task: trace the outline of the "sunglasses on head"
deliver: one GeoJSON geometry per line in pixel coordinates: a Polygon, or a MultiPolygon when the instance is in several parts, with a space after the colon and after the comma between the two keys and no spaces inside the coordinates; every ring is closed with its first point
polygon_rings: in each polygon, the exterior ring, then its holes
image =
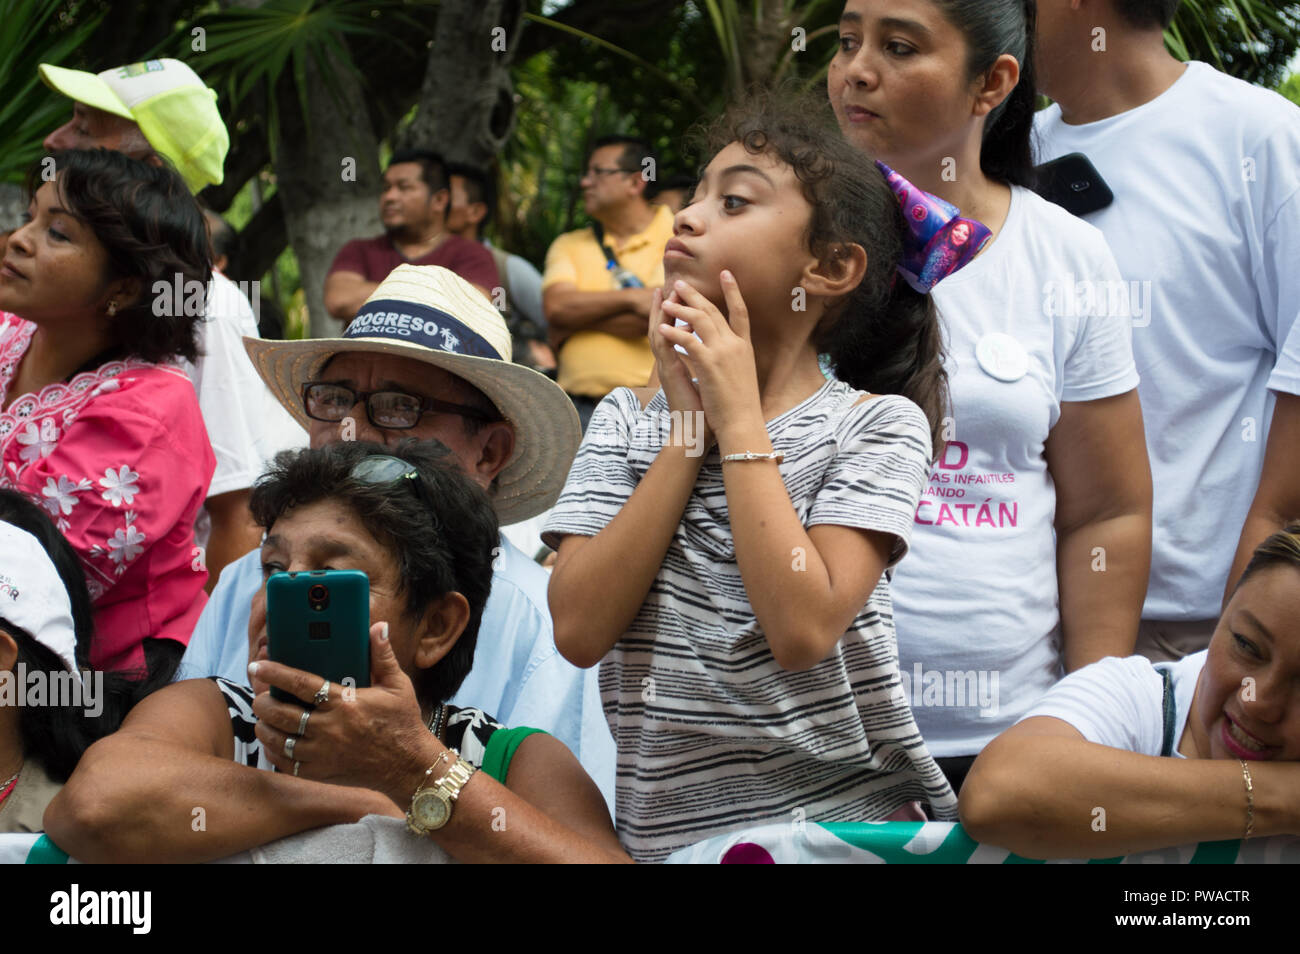
{"type": "Polygon", "coordinates": [[[422,503],[427,507],[429,503],[419,472],[415,466],[404,460],[390,455],[373,455],[360,460],[351,470],[349,476],[354,480],[369,485],[382,486],[400,482],[405,485],[412,487],[422,503]]]}

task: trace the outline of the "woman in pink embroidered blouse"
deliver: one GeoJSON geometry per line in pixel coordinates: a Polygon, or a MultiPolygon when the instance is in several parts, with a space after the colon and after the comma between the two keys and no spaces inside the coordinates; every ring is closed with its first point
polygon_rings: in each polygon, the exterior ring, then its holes
{"type": "Polygon", "coordinates": [[[23,491],[45,507],[81,558],[95,609],[94,669],[123,670],[174,668],[204,605],[205,570],[192,528],[216,465],[192,383],[173,361],[197,356],[195,333],[210,272],[206,235],[200,211],[178,174],[106,150],[54,152],[55,179],[43,182],[44,164],[32,173],[27,223],[11,235],[0,269],[0,486],[23,491]]]}

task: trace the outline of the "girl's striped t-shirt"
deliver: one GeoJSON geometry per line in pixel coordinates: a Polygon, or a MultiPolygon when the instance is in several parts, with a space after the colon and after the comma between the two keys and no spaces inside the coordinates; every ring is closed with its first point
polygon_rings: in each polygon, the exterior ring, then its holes
{"type": "MultiPolygon", "coordinates": [[[[955,818],[956,799],[921,738],[900,683],[887,572],[830,655],[806,672],[787,672],[777,664],[749,603],[735,556],[719,454],[710,450],[650,592],[628,631],[600,664],[603,708],[617,744],[616,825],[623,844],[636,860],[655,861],[705,838],[760,821],[788,818],[793,823],[881,820],[912,800],[928,801],[937,818],[955,818]]],[[[867,396],[834,379],[809,398],[767,424],[773,448],[785,456],[779,470],[799,520],[805,527],[828,524],[882,532],[894,538],[889,567],[905,555],[920,494],[930,471],[930,427],[919,407],[901,396],[867,396]]],[[[597,408],[543,539],[555,546],[564,535],[595,536],[614,518],[640,482],[669,436],[672,420],[662,390],[643,409],[633,391],[619,388],[597,408]]],[[[791,543],[791,572],[807,558],[791,543]]]]}

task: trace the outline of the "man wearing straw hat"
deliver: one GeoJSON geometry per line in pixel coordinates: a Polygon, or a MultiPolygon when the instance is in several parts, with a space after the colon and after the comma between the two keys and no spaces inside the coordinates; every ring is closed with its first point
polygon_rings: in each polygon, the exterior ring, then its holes
{"type": "MultiPolygon", "coordinates": [[[[443,267],[400,265],[377,287],[340,338],[281,342],[244,339],[253,364],[278,400],[308,430],[313,448],[344,440],[372,440],[392,446],[407,438],[441,441],[452,451],[467,474],[489,493],[502,526],[525,520],[548,509],[558,496],[581,438],[577,414],[564,392],[544,375],[510,361],[512,342],[502,315],[468,282],[443,267]]],[[[453,702],[471,698],[506,724],[543,728],[569,746],[612,804],[614,745],[605,724],[593,670],[580,671],[556,652],[547,600],[548,574],[502,536],[472,669],[453,702]]],[[[227,566],[199,622],[181,666],[183,677],[219,675],[246,685],[249,655],[248,628],[251,600],[263,583],[259,550],[227,566]]]]}

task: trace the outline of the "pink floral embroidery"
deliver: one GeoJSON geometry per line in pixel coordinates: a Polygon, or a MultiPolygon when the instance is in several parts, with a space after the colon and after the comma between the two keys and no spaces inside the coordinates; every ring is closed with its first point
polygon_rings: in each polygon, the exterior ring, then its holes
{"type": "MultiPolygon", "coordinates": [[[[0,416],[0,453],[12,438],[23,448],[18,453],[19,461],[9,460],[4,482],[13,485],[34,461],[50,456],[56,448],[62,433],[58,425],[61,420],[64,433],[86,404],[93,398],[121,387],[119,376],[125,372],[156,367],[137,358],[106,363],[94,371],[77,374],[70,383],[56,382],[35,393],[20,395],[0,416]]],[[[0,404],[4,400],[18,366],[29,345],[36,326],[17,320],[5,328],[0,337],[0,404]]],[[[123,487],[123,497],[131,504],[130,494],[123,487]]],[[[10,317],[0,312],[0,323],[10,317]]]]}
{"type": "Polygon", "coordinates": [[[56,447],[59,434],[58,428],[53,418],[44,418],[38,426],[36,422],[28,422],[24,430],[16,438],[19,444],[25,445],[19,456],[22,461],[29,462],[41,457],[48,457],[56,447]]]}
{"type": "Polygon", "coordinates": [[[73,508],[77,503],[76,494],[91,489],[92,485],[89,480],[72,481],[67,475],[60,475],[57,482],[53,477],[47,478],[46,485],[41,494],[48,499],[42,503],[52,516],[58,516],[60,512],[65,516],[71,514],[73,508]]]}
{"type": "Polygon", "coordinates": [[[115,566],[114,575],[120,576],[125,572],[128,564],[143,552],[146,535],[134,526],[135,513],[129,510],[125,515],[126,522],[124,528],[118,528],[106,542],[106,546],[95,545],[90,551],[92,556],[107,556],[115,566]]]}
{"type": "Polygon", "coordinates": [[[99,480],[99,485],[105,488],[101,496],[115,507],[120,507],[124,500],[127,505],[131,505],[134,500],[134,496],[140,492],[138,484],[139,474],[132,471],[128,466],[123,465],[116,471],[111,467],[106,469],[104,477],[99,480]]]}
{"type": "MultiPolygon", "coordinates": [[[[115,531],[114,537],[109,540],[110,551],[109,556],[115,563],[120,564],[131,561],[143,551],[141,544],[145,541],[145,536],[133,526],[128,526],[125,530],[121,529],[115,531]]],[[[125,567],[119,566],[117,571],[120,575],[125,567]]]]}
{"type": "Polygon", "coordinates": [[[131,360],[111,362],[27,394],[14,394],[14,380],[36,327],[0,310],[0,484],[34,496],[55,521],[79,555],[95,610],[97,637],[90,658],[97,669],[141,668],[145,662],[140,638],[159,634],[182,640],[192,632],[203,605],[202,574],[175,572],[192,558],[193,524],[215,463],[191,380],[176,366],[131,360]]]}

